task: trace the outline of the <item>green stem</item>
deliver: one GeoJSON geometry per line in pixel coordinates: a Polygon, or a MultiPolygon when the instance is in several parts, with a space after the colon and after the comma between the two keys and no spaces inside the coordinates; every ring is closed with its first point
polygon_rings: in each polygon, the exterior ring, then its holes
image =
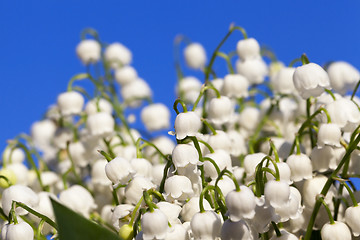
{"type": "Polygon", "coordinates": [[[350,196],[354,207],[358,206],[358,204],[353,192],[350,188],[346,183],[345,181],[341,181],[341,183],[347,190],[350,196]]]}
{"type": "Polygon", "coordinates": [[[271,222],[271,223],[276,233],[277,238],[278,237],[282,237],[280,236],[282,235],[276,223],[272,221],[271,222]]]}
{"type": "Polygon", "coordinates": [[[12,201],[15,202],[16,206],[19,207],[20,207],[26,210],[32,214],[43,220],[49,224],[51,226],[57,230],[58,230],[58,228],[57,224],[48,217],[38,212],[24,204],[20,202],[12,201]]]}
{"type": "Polygon", "coordinates": [[[170,168],[173,164],[172,159],[171,161],[171,157],[170,155],[168,160],[167,158],[167,162],[164,169],[163,173],[163,177],[160,184],[159,188],[159,192],[162,193],[164,192],[164,187],[168,172],[170,168]]]}
{"type": "Polygon", "coordinates": [[[318,200],[316,201],[320,201],[323,205],[325,208],[328,215],[329,219],[331,225],[335,224],[334,218],[333,217],[331,211],[328,206],[325,202],[324,197],[323,195],[319,195],[317,196],[318,200]]]}
{"type": "Polygon", "coordinates": [[[302,64],[305,65],[310,63],[310,62],[306,54],[304,54],[306,53],[302,54],[301,59],[302,64]]]}
{"type": "Polygon", "coordinates": [[[213,126],[206,120],[202,118],[201,121],[209,128],[213,135],[216,135],[217,133],[213,126]]]}
{"type": "Polygon", "coordinates": [[[211,144],[209,144],[205,141],[197,139],[199,140],[197,141],[203,144],[207,147],[210,152],[210,153],[214,153],[215,152],[214,149],[209,145],[211,144]]]}
{"type": "MultiPolygon", "coordinates": [[[[360,141],[360,135],[358,135],[354,140],[354,141],[349,144],[349,147],[341,161],[337,167],[330,176],[324,186],[321,192],[322,196],[326,196],[327,193],[331,186],[333,181],[333,177],[337,177],[336,176],[345,163],[349,161],[350,159],[351,154],[354,150],[360,141]]],[[[321,201],[317,200],[316,202],[311,216],[309,222],[304,240],[310,240],[310,239],[315,221],[318,212],[321,205],[321,201]]]]}
{"type": "Polygon", "coordinates": [[[179,113],[177,106],[179,102],[182,106],[183,110],[183,112],[187,112],[187,108],[185,102],[179,98],[177,99],[176,99],[174,103],[173,108],[177,114],[177,116],[180,112],[179,113]]]}
{"type": "Polygon", "coordinates": [[[356,85],[353,91],[351,97],[351,99],[352,101],[355,96],[360,84],[360,80],[359,80],[356,85]]]}
{"type": "Polygon", "coordinates": [[[193,106],[192,111],[195,111],[199,102],[201,98],[208,89],[211,89],[215,91],[217,98],[220,98],[221,96],[221,95],[218,89],[217,89],[211,84],[210,83],[209,85],[202,87],[198,96],[193,106]]]}
{"type": "Polygon", "coordinates": [[[67,87],[67,91],[69,92],[73,90],[73,87],[72,86],[75,81],[81,80],[89,78],[89,74],[85,73],[81,73],[79,74],[78,74],[72,77],[69,82],[67,87]]]}
{"type": "Polygon", "coordinates": [[[217,52],[217,54],[216,52],[217,56],[222,57],[224,59],[225,59],[226,62],[228,67],[228,70],[230,74],[234,74],[234,70],[229,57],[228,55],[222,52],[217,52]]]}

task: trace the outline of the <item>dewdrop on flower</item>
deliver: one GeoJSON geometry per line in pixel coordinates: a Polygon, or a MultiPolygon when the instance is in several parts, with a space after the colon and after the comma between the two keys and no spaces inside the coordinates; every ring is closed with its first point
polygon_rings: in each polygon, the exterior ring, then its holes
{"type": "Polygon", "coordinates": [[[179,140],[183,139],[188,136],[195,136],[198,132],[200,129],[202,125],[200,118],[196,113],[191,111],[192,112],[187,112],[179,113],[176,118],[175,121],[174,128],[175,126],[176,138],[179,140]]]}
{"type": "Polygon", "coordinates": [[[132,66],[128,66],[124,66],[123,67],[115,70],[115,75],[114,73],[115,79],[121,86],[123,86],[132,82],[136,80],[138,77],[137,71],[132,66]]]}
{"type": "Polygon", "coordinates": [[[106,47],[104,54],[105,60],[110,63],[111,63],[112,68],[116,69],[117,68],[122,65],[127,65],[131,63],[132,59],[132,54],[130,50],[122,44],[120,43],[113,43],[106,47]]]}
{"type": "Polygon", "coordinates": [[[349,90],[353,90],[356,84],[360,79],[360,73],[355,67],[348,63],[343,61],[338,61],[330,64],[327,69],[328,74],[330,79],[331,87],[336,91],[343,95],[349,90]]]}
{"type": "Polygon", "coordinates": [[[95,63],[99,61],[101,57],[101,47],[99,42],[95,40],[89,39],[84,39],[86,40],[82,40],[77,46],[76,49],[76,53],[77,55],[84,64],[87,65],[91,63],[95,63]]]}
{"type": "Polygon", "coordinates": [[[155,104],[151,104],[143,108],[141,112],[141,119],[145,126],[147,130],[152,131],[156,131],[165,129],[169,128],[170,124],[170,112],[168,108],[163,104],[159,103],[155,104]]]}
{"type": "Polygon", "coordinates": [[[83,96],[79,93],[74,91],[70,91],[59,94],[57,100],[57,104],[59,108],[61,114],[65,116],[75,114],[80,114],[82,110],[84,104],[84,100],[83,96]]]}
{"type": "Polygon", "coordinates": [[[307,99],[310,97],[317,97],[321,95],[326,89],[330,89],[330,81],[328,75],[322,67],[314,63],[309,63],[302,66],[296,68],[293,77],[293,82],[296,89],[300,95],[303,99],[307,99]]]}
{"type": "Polygon", "coordinates": [[[204,67],[205,67],[206,61],[206,54],[205,50],[201,44],[197,43],[192,43],[185,47],[184,51],[184,55],[186,63],[190,68],[196,69],[200,69],[204,67]]]}

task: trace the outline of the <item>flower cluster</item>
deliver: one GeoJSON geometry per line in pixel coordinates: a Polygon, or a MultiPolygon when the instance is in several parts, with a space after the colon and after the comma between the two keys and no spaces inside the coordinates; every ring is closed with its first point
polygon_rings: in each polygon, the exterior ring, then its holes
{"type": "Polygon", "coordinates": [[[262,48],[256,39],[248,37],[243,28],[231,25],[228,33],[209,58],[201,43],[194,43],[184,37],[176,37],[175,46],[178,50],[184,42],[183,57],[187,67],[204,75],[204,79],[184,75],[181,59],[177,58],[178,83],[176,89],[178,96],[173,106],[176,117],[173,130],[170,123],[171,113],[165,104],[152,102],[152,89],[131,64],[132,52],[121,43],[104,44],[94,30],[86,30],[76,49],[78,57],[86,67],[86,71],[71,78],[66,91],[58,95],[56,104],[50,106],[43,119],[32,124],[30,135],[22,134],[10,141],[3,153],[0,175],[2,239],[44,239],[48,235],[61,239],[61,222],[54,212],[51,201],[57,201],[87,219],[95,222],[122,239],[164,239],[168,240],[213,239],[309,239],[320,234],[322,239],[356,239],[360,233],[360,220],[359,194],[352,180],[360,175],[360,100],[356,96],[360,75],[356,68],[345,62],[333,62],[324,67],[310,62],[305,54],[287,66],[276,58],[274,53],[262,48]],[[226,53],[219,51],[227,39],[239,30],[243,35],[234,47],[234,52],[226,53]],[[213,67],[215,60],[220,58],[226,61],[228,74],[218,77],[213,67]],[[91,81],[95,89],[93,93],[81,87],[81,81],[91,81]],[[138,130],[137,117],[131,113],[137,109],[145,130],[138,130]]]}

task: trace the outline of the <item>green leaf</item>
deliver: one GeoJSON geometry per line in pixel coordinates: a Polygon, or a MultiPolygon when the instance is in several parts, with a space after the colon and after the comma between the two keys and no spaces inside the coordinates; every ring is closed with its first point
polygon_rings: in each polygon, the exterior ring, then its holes
{"type": "Polygon", "coordinates": [[[97,224],[89,220],[75,212],[71,210],[57,201],[53,199],[51,199],[52,204],[54,211],[59,230],[59,239],[62,240],[120,240],[120,238],[114,233],[104,227],[97,224]]]}

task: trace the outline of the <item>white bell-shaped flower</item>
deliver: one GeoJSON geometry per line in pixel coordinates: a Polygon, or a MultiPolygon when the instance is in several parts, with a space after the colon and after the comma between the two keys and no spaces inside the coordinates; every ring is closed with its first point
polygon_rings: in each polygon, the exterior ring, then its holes
{"type": "Polygon", "coordinates": [[[106,112],[99,112],[88,116],[86,124],[87,129],[88,129],[90,134],[94,136],[104,137],[109,135],[114,131],[115,121],[111,114],[110,114],[106,112]]]}
{"type": "MultiPolygon", "coordinates": [[[[278,164],[277,162],[277,167],[279,171],[280,179],[283,181],[287,182],[289,185],[292,184],[291,175],[291,170],[287,163],[283,162],[279,162],[278,164]]],[[[268,173],[266,173],[267,178],[268,180],[273,179],[274,179],[274,176],[272,174],[268,173]]],[[[275,167],[271,162],[269,165],[269,168],[273,170],[275,173],[275,167]]]]}
{"type": "Polygon", "coordinates": [[[78,141],[76,142],[71,142],[69,145],[69,153],[71,156],[72,160],[76,166],[83,167],[85,167],[88,163],[87,159],[86,158],[86,151],[85,147],[82,142],[78,141]]]}
{"type": "Polygon", "coordinates": [[[152,164],[147,159],[143,158],[132,158],[134,159],[130,160],[130,163],[134,171],[136,172],[134,176],[143,176],[149,178],[153,177],[152,176],[152,164]]]}
{"type": "Polygon", "coordinates": [[[206,211],[204,212],[200,212],[195,214],[191,220],[190,224],[192,233],[193,235],[195,240],[199,240],[202,239],[206,240],[215,239],[220,237],[221,233],[222,224],[221,217],[213,211],[206,211]]]}
{"type": "Polygon", "coordinates": [[[256,198],[255,216],[250,220],[249,221],[249,226],[257,232],[259,233],[263,233],[268,231],[269,229],[269,224],[273,221],[276,223],[280,221],[280,217],[275,213],[275,209],[272,206],[265,202],[265,200],[264,196],[259,197],[261,198],[256,198]]]}
{"type": "Polygon", "coordinates": [[[296,68],[293,77],[294,86],[300,95],[303,99],[307,99],[312,96],[313,97],[318,97],[323,93],[325,88],[330,90],[330,81],[328,75],[322,67],[314,63],[310,63],[296,68]]]}
{"type": "Polygon", "coordinates": [[[221,96],[220,98],[212,98],[209,103],[208,110],[208,116],[211,121],[212,122],[216,125],[221,125],[230,122],[230,120],[232,120],[234,112],[234,108],[232,103],[230,99],[229,98],[225,96],[221,96]]]}
{"type": "Polygon", "coordinates": [[[44,150],[48,148],[51,144],[52,138],[54,137],[56,130],[56,125],[52,120],[48,119],[43,119],[45,120],[38,121],[33,123],[31,127],[31,136],[37,148],[44,150]]]}
{"type": "MultiPolygon", "coordinates": [[[[227,176],[223,176],[217,183],[217,185],[221,190],[221,191],[224,196],[227,196],[228,193],[236,189],[236,187],[232,179],[233,178],[231,178],[227,176]]],[[[213,180],[209,183],[212,185],[215,185],[216,181],[216,179],[211,179],[213,180]]]]}
{"type": "Polygon", "coordinates": [[[288,157],[286,162],[288,165],[291,171],[291,177],[290,179],[295,182],[298,182],[304,179],[308,179],[312,178],[312,164],[310,159],[307,155],[300,153],[302,154],[296,155],[298,154],[293,154],[288,157]]]}
{"type": "Polygon", "coordinates": [[[147,130],[152,131],[156,131],[165,129],[169,128],[170,124],[170,112],[168,108],[163,104],[159,103],[155,104],[152,104],[147,106],[142,109],[141,114],[141,119],[145,126],[147,130]]]}
{"type": "Polygon", "coordinates": [[[61,127],[62,128],[57,128],[53,139],[53,142],[56,147],[62,149],[66,149],[67,143],[67,142],[71,142],[73,140],[73,136],[74,132],[69,128],[61,127]]]}
{"type": "MultiPolygon", "coordinates": [[[[11,183],[14,184],[24,185],[29,185],[29,174],[31,173],[27,167],[22,163],[14,163],[6,165],[6,168],[2,168],[5,169],[8,171],[11,171],[15,176],[14,181],[11,183]]],[[[10,172],[10,176],[12,175],[10,172]]],[[[38,181],[36,180],[35,180],[36,182],[38,181]]]]}
{"type": "MultiPolygon", "coordinates": [[[[20,185],[12,185],[4,190],[2,194],[2,197],[1,202],[3,210],[6,215],[9,215],[12,205],[12,201],[15,201],[20,202],[25,204],[29,207],[32,208],[38,205],[39,201],[39,198],[37,194],[30,188],[26,186],[20,185]]],[[[17,208],[16,213],[20,215],[24,215],[28,213],[25,209],[21,208],[17,208]]]]}
{"type": "Polygon", "coordinates": [[[275,209],[275,212],[281,217],[280,221],[283,222],[287,221],[290,219],[294,219],[299,218],[303,210],[303,208],[301,204],[301,195],[299,191],[295,188],[294,187],[290,187],[290,191],[289,204],[285,206],[278,208],[275,209]]]}
{"type": "MultiPolygon", "coordinates": [[[[315,204],[317,195],[321,193],[322,189],[327,181],[329,179],[323,175],[318,175],[313,178],[305,180],[302,190],[301,189],[303,201],[305,207],[313,208],[315,204]]],[[[327,195],[325,197],[325,202],[328,204],[332,202],[332,198],[334,194],[330,191],[329,191],[327,195]]]]}
{"type": "Polygon", "coordinates": [[[236,69],[237,73],[243,76],[248,80],[251,85],[254,84],[259,84],[263,83],[268,73],[267,65],[261,57],[258,58],[250,59],[243,61],[240,60],[236,61],[236,69]]]}
{"type": "Polygon", "coordinates": [[[165,195],[168,201],[172,201],[176,200],[183,201],[192,196],[193,195],[193,191],[192,186],[190,179],[184,176],[176,175],[175,175],[166,179],[164,188],[165,188],[165,195]]]}
{"type": "Polygon", "coordinates": [[[321,230],[321,239],[324,240],[351,240],[352,238],[350,230],[346,224],[342,222],[338,221],[334,221],[336,222],[333,224],[328,223],[323,226],[321,230]]]}
{"type": "Polygon", "coordinates": [[[247,130],[252,131],[256,128],[261,118],[260,110],[258,108],[252,107],[245,107],[240,113],[238,119],[238,123],[247,130]]]}
{"type": "Polygon", "coordinates": [[[133,204],[137,204],[137,203],[143,195],[143,191],[145,190],[149,190],[150,188],[154,188],[155,186],[151,181],[150,179],[142,176],[135,176],[126,187],[125,190],[126,203],[133,204]]]}
{"type": "Polygon", "coordinates": [[[319,128],[318,134],[318,138],[317,145],[320,147],[327,145],[335,147],[340,147],[341,131],[341,130],[337,124],[332,123],[328,123],[326,124],[322,124],[319,128]]]}
{"type": "Polygon", "coordinates": [[[126,85],[136,80],[138,77],[137,71],[132,66],[128,66],[128,65],[126,66],[122,66],[124,67],[115,70],[115,75],[114,73],[115,79],[121,86],[122,86],[126,85]]]}
{"type": "Polygon", "coordinates": [[[207,60],[206,55],[205,49],[203,47],[200,43],[192,43],[188,45],[187,45],[184,50],[184,55],[186,63],[190,68],[196,69],[200,69],[205,67],[206,61],[207,60]]]}
{"type": "Polygon", "coordinates": [[[200,80],[198,78],[190,76],[191,77],[185,77],[182,79],[180,81],[177,88],[176,89],[177,95],[181,97],[186,103],[194,103],[198,97],[202,86],[202,84],[200,80]]]}
{"type": "Polygon", "coordinates": [[[106,47],[104,54],[105,60],[110,63],[112,67],[116,69],[117,68],[122,65],[127,65],[131,63],[132,59],[132,54],[130,50],[122,44],[120,43],[113,43],[106,47]]]}
{"type": "Polygon", "coordinates": [[[355,103],[353,103],[350,99],[342,98],[337,98],[336,100],[326,105],[325,107],[328,112],[331,119],[331,122],[337,124],[343,131],[347,132],[352,132],[357,126],[360,122],[360,113],[355,103]],[[338,113],[341,112],[341,114],[338,113]]]}
{"type": "Polygon", "coordinates": [[[333,148],[330,146],[325,145],[325,146],[321,148],[316,146],[312,151],[310,155],[310,158],[312,162],[313,170],[319,171],[320,172],[324,172],[330,169],[334,170],[337,166],[336,159],[333,148]]]}
{"type": "Polygon", "coordinates": [[[293,81],[293,76],[295,69],[296,68],[290,67],[282,67],[278,72],[272,79],[271,77],[271,82],[274,89],[274,92],[280,94],[293,94],[295,91],[295,87],[293,81]]]}
{"type": "Polygon", "coordinates": [[[238,41],[236,49],[238,56],[243,60],[245,60],[257,58],[261,56],[260,53],[260,46],[256,39],[252,38],[246,38],[248,39],[243,39],[238,41]]]}
{"type": "Polygon", "coordinates": [[[57,100],[57,104],[59,108],[61,114],[65,116],[75,114],[80,114],[82,110],[84,104],[84,100],[83,96],[79,93],[75,91],[70,91],[59,94],[57,100]]]}
{"type": "Polygon", "coordinates": [[[98,98],[100,99],[93,99],[86,104],[85,108],[85,112],[89,115],[95,114],[98,112],[106,112],[110,114],[112,114],[113,110],[112,106],[110,102],[102,98],[98,98]]]}
{"type": "Polygon", "coordinates": [[[251,219],[254,217],[255,213],[255,209],[256,205],[255,198],[254,194],[251,189],[243,185],[241,186],[240,187],[240,191],[235,191],[237,190],[232,191],[227,194],[225,199],[226,205],[228,209],[228,214],[231,220],[235,222],[240,220],[244,218],[247,219],[251,219]]]}
{"type": "Polygon", "coordinates": [[[359,219],[360,213],[360,206],[358,205],[356,206],[351,206],[346,209],[344,219],[346,223],[351,229],[354,236],[357,237],[360,235],[360,223],[359,219]]]}
{"type": "Polygon", "coordinates": [[[247,147],[246,145],[244,136],[238,131],[236,130],[229,130],[228,129],[227,134],[230,139],[231,143],[231,147],[230,154],[235,157],[237,157],[241,155],[242,154],[246,154],[247,152],[247,147]]]}
{"type": "Polygon", "coordinates": [[[16,224],[13,223],[4,225],[1,232],[1,239],[6,240],[33,240],[34,238],[34,232],[32,228],[28,223],[24,221],[25,222],[20,222],[16,224]]]}
{"type": "Polygon", "coordinates": [[[182,209],[179,205],[171,203],[165,201],[161,201],[156,204],[159,209],[167,216],[168,220],[171,225],[176,223],[180,223],[180,221],[178,218],[180,213],[182,209]]]}
{"type": "MultiPolygon", "coordinates": [[[[207,157],[212,159],[218,167],[221,172],[224,168],[231,169],[232,167],[232,163],[231,158],[229,153],[221,149],[219,149],[212,153],[207,154],[203,157],[207,157]]],[[[203,165],[204,169],[205,176],[210,178],[215,179],[219,176],[214,165],[209,161],[205,160],[203,165]]]]}
{"type": "Polygon", "coordinates": [[[91,169],[91,175],[92,179],[91,180],[93,184],[97,185],[101,185],[106,186],[111,185],[111,182],[107,176],[105,170],[105,168],[108,162],[104,159],[100,159],[100,160],[95,161],[91,169]]]}
{"type": "Polygon", "coordinates": [[[176,138],[179,140],[183,139],[188,136],[195,136],[198,132],[200,129],[202,125],[200,118],[196,113],[191,111],[192,112],[187,112],[179,113],[176,118],[174,128],[175,126],[176,138]]]}
{"type": "Polygon", "coordinates": [[[88,190],[83,187],[79,185],[74,185],[69,188],[61,192],[59,196],[59,200],[65,205],[74,211],[75,211],[85,216],[85,217],[89,217],[90,213],[98,206],[95,203],[94,199],[88,190]]]}
{"type": "Polygon", "coordinates": [[[250,177],[254,175],[256,168],[256,167],[262,160],[266,155],[266,154],[259,152],[260,153],[249,154],[245,156],[244,161],[244,165],[245,171],[247,175],[247,177],[250,177]]]}
{"type": "Polygon", "coordinates": [[[112,160],[106,164],[105,169],[106,174],[110,181],[114,184],[126,184],[132,177],[135,172],[132,167],[130,163],[127,159],[121,157],[117,157],[112,160]]]}
{"type": "Polygon", "coordinates": [[[7,147],[3,152],[1,156],[2,156],[2,161],[6,163],[22,163],[25,159],[25,154],[23,150],[19,148],[15,148],[12,150],[11,148],[7,147]]]}
{"type": "Polygon", "coordinates": [[[239,74],[229,74],[224,77],[224,81],[223,86],[221,92],[224,95],[230,98],[238,98],[247,97],[248,95],[249,80],[247,79],[243,76],[239,74]]]}
{"type": "Polygon", "coordinates": [[[277,208],[285,207],[289,204],[290,196],[290,187],[286,182],[281,180],[279,180],[281,181],[271,180],[267,182],[266,181],[264,193],[266,201],[269,202],[270,205],[276,209],[277,208]]]}
{"type": "Polygon", "coordinates": [[[172,224],[170,228],[168,230],[165,240],[188,240],[188,232],[184,225],[180,224],[172,224]]]}
{"type": "Polygon", "coordinates": [[[115,207],[112,212],[111,219],[112,224],[116,229],[120,229],[125,223],[128,223],[126,218],[125,217],[130,215],[134,209],[135,208],[134,205],[130,204],[120,204],[115,207]]]}
{"type": "Polygon", "coordinates": [[[189,165],[197,165],[199,162],[199,155],[196,149],[193,145],[187,144],[177,144],[172,153],[172,160],[174,165],[176,169],[179,168],[183,168],[189,165]]]}
{"type": "Polygon", "coordinates": [[[217,150],[223,150],[227,152],[228,153],[230,153],[231,149],[231,140],[227,133],[223,131],[217,129],[216,134],[212,135],[210,135],[207,141],[210,146],[216,151],[217,150]]]}
{"type": "MultiPolygon", "coordinates": [[[[191,221],[192,217],[197,213],[200,212],[199,203],[200,199],[199,196],[192,196],[189,201],[186,202],[183,206],[180,214],[181,218],[185,221],[191,221]]],[[[212,209],[210,203],[205,199],[203,199],[203,205],[205,210],[210,210],[212,209]]]]}
{"type": "Polygon", "coordinates": [[[327,69],[328,74],[330,79],[331,87],[336,91],[343,95],[348,91],[353,89],[360,78],[360,73],[355,67],[348,63],[343,61],[338,61],[330,64],[327,69]]]}
{"type": "Polygon", "coordinates": [[[221,231],[221,239],[224,240],[231,240],[235,239],[242,240],[252,240],[253,238],[250,228],[244,220],[237,221],[233,221],[229,219],[228,219],[223,223],[221,231]]]}
{"type": "Polygon", "coordinates": [[[152,94],[152,91],[148,84],[142,79],[139,78],[127,84],[121,88],[121,94],[127,104],[131,107],[137,107],[141,105],[141,100],[151,98],[152,94]]]}
{"type": "Polygon", "coordinates": [[[154,209],[153,212],[149,211],[144,214],[141,219],[141,229],[143,233],[143,238],[144,240],[165,239],[168,229],[168,219],[166,215],[160,210],[158,209],[154,209]]]}
{"type": "Polygon", "coordinates": [[[82,40],[77,46],[76,49],[76,53],[77,55],[84,64],[86,65],[90,63],[94,63],[100,60],[101,56],[101,46],[99,42],[95,40],[91,39],[84,39],[86,40],[82,40]]]}
{"type": "MultiPolygon", "coordinates": [[[[215,89],[217,89],[220,93],[223,86],[224,80],[221,78],[216,78],[212,80],[211,79],[211,83],[215,89]]],[[[207,92],[207,93],[209,97],[209,99],[216,97],[216,93],[214,91],[210,90],[208,91],[207,92]]]]}
{"type": "Polygon", "coordinates": [[[269,240],[298,240],[298,237],[297,236],[293,234],[288,232],[288,231],[282,229],[281,231],[280,229],[281,236],[277,236],[275,233],[274,236],[269,240]]]}

